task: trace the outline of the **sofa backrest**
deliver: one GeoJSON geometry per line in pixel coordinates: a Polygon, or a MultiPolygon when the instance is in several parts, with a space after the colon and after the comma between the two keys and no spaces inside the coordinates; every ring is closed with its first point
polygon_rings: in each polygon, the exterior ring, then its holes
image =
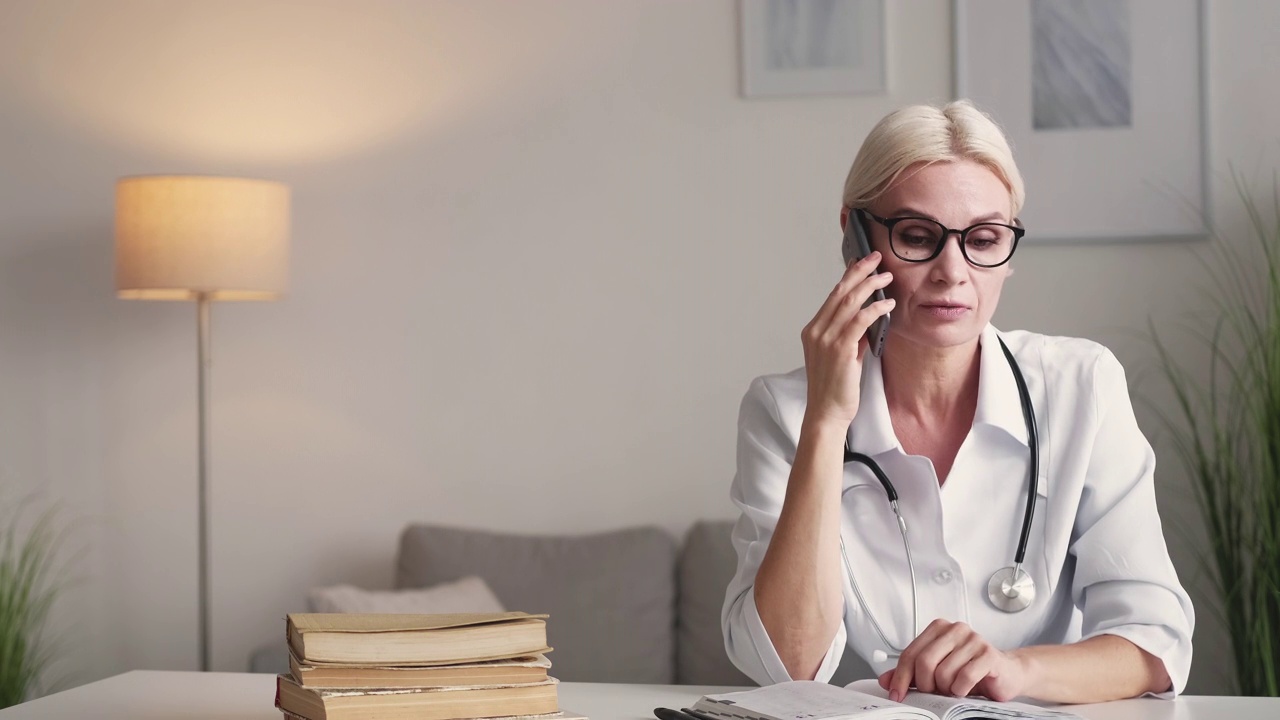
{"type": "MultiPolygon", "coordinates": [[[[426,587],[472,575],[482,577],[507,609],[549,614],[548,630],[553,676],[563,681],[715,685],[754,685],[728,659],[719,623],[726,588],[737,566],[731,539],[732,521],[704,521],[694,524],[677,554],[676,541],[661,528],[650,527],[576,536],[533,536],[429,525],[411,525],[402,532],[397,560],[396,588],[426,587]]],[[[874,675],[857,654],[847,651],[831,682],[842,684],[874,675]]]]}
{"type": "Polygon", "coordinates": [[[553,676],[563,681],[648,683],[665,684],[675,682],[675,591],[676,542],[666,531],[652,527],[576,536],[531,536],[427,525],[411,525],[402,532],[397,563],[396,588],[425,587],[475,574],[483,578],[507,609],[550,615],[547,628],[553,676]]]}

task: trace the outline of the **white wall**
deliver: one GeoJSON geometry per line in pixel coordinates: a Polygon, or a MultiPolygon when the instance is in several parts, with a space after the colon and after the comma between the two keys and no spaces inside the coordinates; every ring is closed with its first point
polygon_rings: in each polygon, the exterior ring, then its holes
{"type": "MultiPolygon", "coordinates": [[[[0,446],[0,480],[18,490],[43,486],[83,516],[84,581],[63,607],[58,627],[78,631],[67,669],[76,683],[135,668],[196,667],[195,411],[194,311],[190,305],[117,301],[112,297],[111,219],[114,178],[135,172],[235,173],[284,180],[294,188],[293,291],[282,303],[217,306],[214,315],[212,522],[215,668],[240,670],[252,646],[281,635],[283,614],[300,608],[306,587],[338,581],[388,587],[396,533],[408,522],[423,521],[522,531],[589,531],[650,522],[680,533],[699,517],[728,517],[737,404],[751,377],[802,364],[798,334],[838,276],[837,205],[843,176],[864,133],[885,111],[905,103],[944,101],[950,94],[950,4],[942,0],[888,3],[889,95],[747,102],[737,97],[736,3],[671,1],[229,2],[6,0],[0,3],[0,446]]],[[[1149,315],[1173,320],[1191,304],[1199,245],[1025,246],[996,324],[1087,336],[1110,344],[1132,372],[1152,362],[1139,337],[1149,315]]],[[[1274,82],[1280,5],[1261,1],[1212,4],[1211,70],[1213,167],[1275,168],[1280,95],[1274,82]]],[[[1192,691],[1212,692],[1222,643],[1205,612],[1192,691]]],[[[1166,513],[1191,513],[1173,458],[1158,438],[1166,513]]],[[[1217,214],[1230,224],[1236,209],[1220,191],[1217,214]]]]}

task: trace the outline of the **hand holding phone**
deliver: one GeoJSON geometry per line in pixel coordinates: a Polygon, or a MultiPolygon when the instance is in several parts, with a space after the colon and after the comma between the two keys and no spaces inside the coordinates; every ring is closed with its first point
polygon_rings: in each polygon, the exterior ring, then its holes
{"type": "MultiPolygon", "coordinates": [[[[876,271],[881,254],[869,251],[863,235],[862,260],[851,262],[831,292],[801,334],[804,353],[808,397],[804,423],[846,428],[856,415],[859,405],[863,362],[867,351],[882,353],[885,330],[884,316],[894,307],[894,299],[885,299],[882,290],[892,282],[892,273],[876,271]]],[[[845,257],[854,261],[859,255],[856,227],[860,219],[855,215],[846,227],[845,257]]]]}
{"type": "MultiPolygon", "coordinates": [[[[871,250],[865,230],[861,211],[851,208],[847,216],[841,254],[847,266],[869,255],[871,250]]],[[[882,356],[884,344],[890,320],[890,313],[886,313],[873,322],[867,333],[870,351],[877,357],[882,356]]],[[[884,300],[885,295],[882,289],[876,289],[865,305],[884,300]]]]}

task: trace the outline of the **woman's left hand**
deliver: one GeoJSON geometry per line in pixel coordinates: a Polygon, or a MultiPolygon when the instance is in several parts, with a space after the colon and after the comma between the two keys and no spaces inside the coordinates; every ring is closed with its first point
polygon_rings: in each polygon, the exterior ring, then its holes
{"type": "Polygon", "coordinates": [[[911,686],[923,692],[961,697],[976,693],[997,701],[1006,701],[1025,694],[1029,674],[1026,664],[1015,653],[998,650],[964,623],[953,623],[937,618],[902,652],[897,667],[879,676],[879,685],[889,691],[891,701],[901,701],[911,686]]]}

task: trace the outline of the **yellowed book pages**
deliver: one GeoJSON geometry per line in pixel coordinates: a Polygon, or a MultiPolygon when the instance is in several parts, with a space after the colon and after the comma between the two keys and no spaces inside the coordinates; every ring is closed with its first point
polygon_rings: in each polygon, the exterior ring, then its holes
{"type": "Polygon", "coordinates": [[[543,614],[530,614],[522,612],[496,613],[414,614],[388,613],[292,613],[287,616],[290,622],[302,633],[314,631],[364,633],[373,632],[387,632],[411,630],[428,630],[535,619],[544,620],[550,616],[543,614]]]}
{"type": "Polygon", "coordinates": [[[310,664],[396,665],[427,666],[457,664],[539,654],[550,651],[546,643],[545,616],[520,613],[493,614],[412,615],[402,614],[289,614],[287,622],[288,644],[302,662],[310,664]]]}
{"type": "Polygon", "coordinates": [[[280,710],[311,720],[355,720],[376,717],[386,720],[460,720],[472,718],[541,715],[558,712],[557,681],[551,677],[542,683],[476,688],[415,688],[364,690],[320,690],[303,687],[287,675],[278,675],[275,705],[280,710]]]}
{"type": "Polygon", "coordinates": [[[305,687],[320,688],[391,688],[414,687],[471,686],[533,683],[545,681],[551,662],[543,655],[476,663],[426,667],[384,666],[319,666],[303,663],[290,651],[290,670],[294,680],[305,687]]]}

